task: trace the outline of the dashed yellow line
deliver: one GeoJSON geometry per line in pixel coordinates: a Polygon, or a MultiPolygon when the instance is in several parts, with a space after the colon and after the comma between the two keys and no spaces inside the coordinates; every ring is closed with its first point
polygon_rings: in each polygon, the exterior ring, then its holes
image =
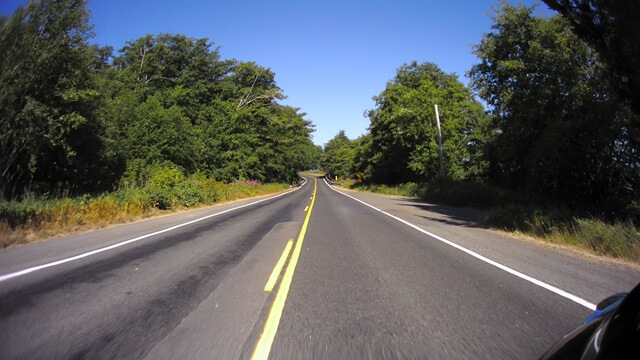
{"type": "Polygon", "coordinates": [[[304,210],[306,213],[309,208],[309,206],[306,206],[304,210]]]}
{"type": "Polygon", "coordinates": [[[275,337],[284,308],[295,270],[300,254],[310,218],[315,201],[317,189],[317,179],[314,178],[314,190],[311,199],[311,203],[299,234],[290,260],[278,289],[277,293],[264,326],[264,328],[257,342],[251,360],[268,359],[269,354],[275,337]]]}

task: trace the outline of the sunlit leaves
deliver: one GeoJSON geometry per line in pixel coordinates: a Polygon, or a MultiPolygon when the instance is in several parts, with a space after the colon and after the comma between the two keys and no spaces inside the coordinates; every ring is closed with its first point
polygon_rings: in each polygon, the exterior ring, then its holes
{"type": "Polygon", "coordinates": [[[472,154],[481,151],[482,144],[472,140],[471,136],[480,120],[484,117],[482,107],[473,97],[470,90],[461,83],[455,74],[447,74],[431,63],[420,64],[413,62],[398,69],[396,77],[388,83],[386,89],[378,96],[374,98],[378,107],[368,113],[371,123],[369,129],[371,138],[370,147],[370,159],[367,172],[373,181],[388,183],[397,183],[411,181],[426,181],[439,175],[439,162],[436,120],[434,105],[439,104],[442,127],[446,175],[459,180],[482,175],[484,168],[472,154]]]}

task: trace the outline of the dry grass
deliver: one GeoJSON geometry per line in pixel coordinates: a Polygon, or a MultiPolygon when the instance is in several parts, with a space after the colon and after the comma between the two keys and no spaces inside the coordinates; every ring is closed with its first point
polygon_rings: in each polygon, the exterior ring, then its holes
{"type": "Polygon", "coordinates": [[[114,224],[126,223],[177,210],[281,192],[289,187],[284,184],[259,184],[255,182],[239,182],[230,184],[208,181],[197,182],[188,179],[177,188],[163,188],[125,189],[95,197],[84,196],[79,198],[47,199],[29,199],[19,202],[0,202],[0,249],[50,238],[54,236],[101,228],[114,224]]]}

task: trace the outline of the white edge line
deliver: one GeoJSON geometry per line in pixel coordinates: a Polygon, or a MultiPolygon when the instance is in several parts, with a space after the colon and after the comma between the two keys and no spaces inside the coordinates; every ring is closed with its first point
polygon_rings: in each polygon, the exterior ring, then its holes
{"type": "Polygon", "coordinates": [[[334,191],[340,194],[350,198],[379,212],[392,218],[416,230],[472,256],[478,259],[509,273],[532,283],[577,303],[593,311],[596,311],[596,305],[588,301],[570,293],[520,272],[497,262],[459,245],[439,236],[425,230],[411,223],[375,207],[367,203],[352,196],[335,189],[325,179],[325,183],[334,191]]]}
{"type": "Polygon", "coordinates": [[[0,282],[1,282],[37,271],[62,264],[80,259],[106,251],[126,245],[147,238],[167,232],[220,215],[236,210],[253,205],[292,193],[296,191],[306,184],[306,178],[303,184],[292,191],[287,191],[281,194],[263,199],[254,202],[229,209],[213,214],[212,214],[196,219],[167,228],[154,232],[143,235],[127,240],[105,247],[60,260],[32,267],[22,270],[0,276],[0,282]]]}

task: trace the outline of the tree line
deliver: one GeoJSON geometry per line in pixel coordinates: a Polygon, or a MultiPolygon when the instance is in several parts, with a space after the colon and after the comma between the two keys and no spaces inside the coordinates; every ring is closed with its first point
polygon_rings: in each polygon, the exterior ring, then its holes
{"type": "MultiPolygon", "coordinates": [[[[623,4],[603,9],[596,3],[590,7],[568,7],[564,13],[545,18],[534,15],[535,7],[515,6],[503,2],[496,10],[491,29],[473,49],[479,60],[469,71],[470,85],[466,87],[455,74],[446,74],[436,64],[411,62],[400,67],[381,93],[374,97],[375,108],[366,113],[370,121],[368,133],[352,141],[341,131],[325,145],[322,163],[325,170],[341,177],[362,177],[365,182],[379,184],[428,183],[440,177],[436,123],[434,105],[439,104],[442,132],[446,178],[456,182],[478,182],[524,194],[530,199],[582,209],[599,216],[640,219],[640,119],[637,105],[637,69],[625,70],[638,56],[623,61],[610,59],[631,55],[638,35],[628,35],[617,54],[603,56],[605,43],[590,40],[603,33],[590,33],[591,39],[575,29],[574,23],[585,24],[583,18],[608,15],[608,24],[627,23],[621,20],[623,4]],[[571,9],[584,11],[580,14],[570,13],[571,9]]],[[[618,44],[622,35],[614,31],[615,38],[618,44]]],[[[559,4],[567,7],[566,1],[548,1],[559,4]]]]}
{"type": "Polygon", "coordinates": [[[93,35],[85,0],[39,0],[18,8],[11,17],[0,17],[0,191],[5,199],[21,198],[26,194],[43,194],[63,191],[75,194],[110,190],[117,186],[143,181],[150,168],[160,166],[177,169],[186,174],[200,173],[218,181],[250,179],[266,182],[287,182],[296,179],[298,170],[314,167],[321,150],[310,141],[314,126],[298,108],[282,105],[283,93],[276,83],[273,71],[255,63],[222,58],[212,41],[171,34],[149,35],[130,41],[116,53],[110,46],[89,45],[89,41],[93,35]]]}

